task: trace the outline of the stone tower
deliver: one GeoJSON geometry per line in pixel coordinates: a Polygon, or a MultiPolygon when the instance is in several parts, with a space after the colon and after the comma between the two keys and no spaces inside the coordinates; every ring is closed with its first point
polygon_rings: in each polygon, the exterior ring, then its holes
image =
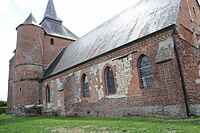
{"type": "Polygon", "coordinates": [[[43,49],[44,31],[37,23],[34,17],[31,13],[24,23],[19,25],[17,28],[17,41],[16,54],[15,52],[16,59],[14,71],[15,74],[14,79],[14,95],[13,99],[14,103],[14,106],[22,106],[39,104],[40,103],[38,95],[40,86],[40,81],[43,75],[43,68],[42,53],[43,49]]]}

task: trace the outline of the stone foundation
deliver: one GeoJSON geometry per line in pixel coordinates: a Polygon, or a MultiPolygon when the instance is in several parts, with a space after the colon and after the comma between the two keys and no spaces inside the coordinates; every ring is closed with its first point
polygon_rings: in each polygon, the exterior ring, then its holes
{"type": "Polygon", "coordinates": [[[39,115],[43,114],[41,113],[43,109],[43,106],[41,105],[27,105],[25,106],[21,106],[13,107],[11,110],[11,114],[17,115],[18,116],[29,115],[32,116],[39,115]]]}

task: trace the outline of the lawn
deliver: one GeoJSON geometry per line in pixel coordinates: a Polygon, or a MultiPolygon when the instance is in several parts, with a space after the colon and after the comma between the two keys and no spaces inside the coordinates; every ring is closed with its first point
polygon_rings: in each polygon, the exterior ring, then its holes
{"type": "Polygon", "coordinates": [[[95,132],[102,133],[120,133],[124,132],[135,133],[200,133],[200,118],[177,119],[176,120],[172,119],[166,120],[167,119],[145,118],[136,117],[124,118],[62,118],[40,117],[18,117],[7,115],[0,115],[0,133],[47,133],[51,132],[60,133],[82,133],[86,132],[97,133],[95,132]]]}

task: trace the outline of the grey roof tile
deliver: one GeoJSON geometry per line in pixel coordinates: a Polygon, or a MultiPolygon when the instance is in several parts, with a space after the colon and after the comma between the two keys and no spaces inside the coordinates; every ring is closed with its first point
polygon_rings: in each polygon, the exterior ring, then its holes
{"type": "Polygon", "coordinates": [[[23,24],[31,24],[38,25],[37,22],[32,13],[30,13],[30,14],[23,24]]]}
{"type": "Polygon", "coordinates": [[[51,73],[45,74],[44,77],[48,77],[70,68],[74,66],[89,60],[112,50],[120,47],[128,43],[148,35],[165,28],[171,25],[176,24],[181,0],[140,0],[138,3],[119,14],[109,20],[88,33],[84,36],[73,43],[69,46],[67,48],[59,61],[56,65],[51,64],[51,73]]]}
{"type": "Polygon", "coordinates": [[[40,24],[44,29],[47,34],[59,37],[61,37],[73,40],[75,40],[79,38],[69,30],[63,25],[62,24],[62,20],[59,18],[57,16],[53,1],[54,0],[49,0],[45,11],[43,19],[40,24]]]}
{"type": "Polygon", "coordinates": [[[48,18],[50,18],[54,20],[62,21],[62,20],[58,18],[56,12],[55,7],[53,1],[54,0],[49,0],[45,11],[43,19],[48,18]]]}
{"type": "Polygon", "coordinates": [[[73,40],[77,40],[79,38],[69,30],[63,25],[57,21],[47,18],[41,23],[40,24],[44,29],[47,34],[59,37],[61,37],[73,40]]]}

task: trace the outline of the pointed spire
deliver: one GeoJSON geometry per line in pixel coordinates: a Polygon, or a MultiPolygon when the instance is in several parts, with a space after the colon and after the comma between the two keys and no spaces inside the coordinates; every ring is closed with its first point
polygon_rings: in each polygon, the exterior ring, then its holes
{"type": "Polygon", "coordinates": [[[23,24],[33,24],[37,25],[37,22],[32,14],[32,11],[30,14],[23,24]]]}
{"type": "Polygon", "coordinates": [[[78,39],[77,38],[77,36],[75,35],[70,31],[63,25],[62,24],[62,20],[57,17],[56,11],[54,5],[53,0],[48,0],[48,2],[44,15],[43,19],[40,23],[39,25],[43,28],[48,35],[50,35],[66,38],[74,40],[78,39]]]}
{"type": "Polygon", "coordinates": [[[54,4],[53,0],[49,0],[45,11],[43,19],[48,18],[55,20],[61,21],[57,16],[54,4]]]}

